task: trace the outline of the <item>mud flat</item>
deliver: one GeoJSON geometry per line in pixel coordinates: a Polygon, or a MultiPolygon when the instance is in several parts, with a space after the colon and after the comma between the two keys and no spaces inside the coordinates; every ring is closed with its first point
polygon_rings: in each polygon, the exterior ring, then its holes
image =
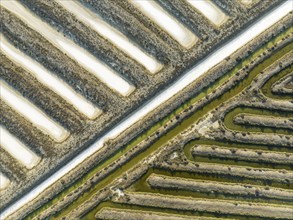
{"type": "Polygon", "coordinates": [[[283,128],[293,130],[293,117],[292,119],[286,118],[280,118],[276,117],[264,116],[248,114],[240,114],[234,117],[234,122],[238,124],[247,125],[252,125],[268,127],[283,128]]]}
{"type": "Polygon", "coordinates": [[[157,194],[135,193],[127,193],[122,197],[115,199],[115,202],[123,202],[127,204],[140,205],[144,206],[165,208],[182,210],[199,211],[205,211],[212,212],[220,214],[231,214],[262,217],[276,219],[280,218],[287,219],[291,219],[293,214],[293,210],[288,206],[274,206],[266,204],[246,203],[231,201],[212,200],[192,199],[181,197],[177,197],[157,194]]]}

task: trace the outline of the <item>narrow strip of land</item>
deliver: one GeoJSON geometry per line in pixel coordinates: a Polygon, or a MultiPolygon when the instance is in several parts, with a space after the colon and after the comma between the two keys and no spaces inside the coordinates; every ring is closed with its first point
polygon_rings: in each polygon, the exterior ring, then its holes
{"type": "Polygon", "coordinates": [[[259,115],[249,114],[240,114],[234,117],[234,122],[241,125],[246,125],[259,126],[268,127],[281,128],[293,130],[293,119],[291,118],[287,118],[275,117],[259,115]]]}
{"type": "Polygon", "coordinates": [[[278,199],[282,201],[293,201],[293,191],[284,189],[276,188],[272,188],[268,189],[264,186],[245,184],[232,184],[228,182],[222,182],[202,180],[196,180],[192,179],[184,178],[171,177],[162,175],[155,174],[151,174],[147,180],[148,184],[153,188],[164,189],[180,190],[184,190],[192,192],[202,192],[206,193],[215,192],[221,194],[246,197],[259,197],[267,199],[278,199]]]}
{"type": "Polygon", "coordinates": [[[293,211],[289,206],[278,205],[272,205],[257,203],[251,203],[241,202],[235,204],[234,201],[202,199],[192,199],[188,197],[184,197],[170,196],[160,194],[152,193],[129,193],[122,197],[116,199],[114,202],[121,203],[126,203],[126,204],[160,208],[177,210],[196,211],[201,211],[206,212],[226,214],[243,215],[253,216],[265,218],[276,219],[280,218],[285,219],[291,219],[293,211]]]}
{"type": "Polygon", "coordinates": [[[103,208],[101,211],[96,214],[96,218],[98,219],[117,220],[138,220],[136,219],[145,220],[150,220],[148,219],[157,220],[208,220],[224,220],[219,218],[201,217],[203,216],[199,217],[194,216],[194,217],[189,216],[177,215],[172,215],[163,213],[155,212],[150,212],[138,210],[130,210],[111,208],[103,208]]]}

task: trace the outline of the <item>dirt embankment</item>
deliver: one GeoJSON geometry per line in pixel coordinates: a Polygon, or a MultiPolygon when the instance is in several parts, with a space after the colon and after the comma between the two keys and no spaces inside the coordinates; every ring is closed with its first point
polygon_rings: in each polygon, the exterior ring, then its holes
{"type": "Polygon", "coordinates": [[[261,150],[243,149],[223,147],[218,146],[202,145],[195,145],[192,149],[191,151],[193,156],[200,156],[211,157],[233,159],[243,161],[248,161],[261,163],[282,164],[293,165],[293,154],[289,153],[282,153],[266,151],[261,150]]]}
{"type": "Polygon", "coordinates": [[[285,118],[274,117],[257,115],[249,114],[237,114],[233,119],[234,123],[245,125],[253,125],[265,127],[282,128],[293,130],[293,119],[285,118]]]}
{"type": "Polygon", "coordinates": [[[210,181],[189,179],[172,177],[165,176],[153,174],[147,179],[147,183],[153,188],[164,189],[181,190],[185,190],[195,192],[201,192],[208,193],[213,192],[222,194],[235,196],[248,197],[268,199],[275,199],[283,201],[287,201],[289,202],[293,200],[293,191],[261,186],[245,184],[234,184],[223,182],[210,181]]]}
{"type": "Polygon", "coordinates": [[[265,204],[249,203],[239,202],[235,203],[235,201],[212,200],[196,199],[183,198],[171,196],[162,195],[158,194],[136,193],[128,193],[123,197],[118,198],[115,202],[121,202],[129,204],[139,205],[144,206],[164,208],[169,208],[177,210],[196,211],[200,211],[216,213],[221,214],[233,214],[240,215],[253,216],[276,219],[280,218],[287,219],[291,219],[293,213],[292,209],[288,206],[272,206],[265,204]]]}

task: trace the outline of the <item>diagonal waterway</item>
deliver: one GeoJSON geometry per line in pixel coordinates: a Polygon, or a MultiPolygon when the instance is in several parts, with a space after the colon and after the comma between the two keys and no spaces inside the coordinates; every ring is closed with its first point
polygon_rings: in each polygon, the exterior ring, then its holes
{"type": "Polygon", "coordinates": [[[0,215],[1,218],[5,218],[14,212],[22,206],[32,200],[52,184],[71,170],[73,169],[81,163],[87,158],[103,147],[104,142],[110,138],[114,138],[135,123],[148,114],[160,105],[169,99],[174,95],[183,89],[225,58],[229,56],[271,26],[277,22],[291,11],[291,1],[287,1],[268,13],[245,30],[215,51],[206,58],[196,65],[166,89],[157,95],[134,112],[128,116],[115,127],[108,132],[76,157],[74,158],[64,166],[49,177],[43,182],[34,188],[27,194],[3,211],[0,215]]]}

